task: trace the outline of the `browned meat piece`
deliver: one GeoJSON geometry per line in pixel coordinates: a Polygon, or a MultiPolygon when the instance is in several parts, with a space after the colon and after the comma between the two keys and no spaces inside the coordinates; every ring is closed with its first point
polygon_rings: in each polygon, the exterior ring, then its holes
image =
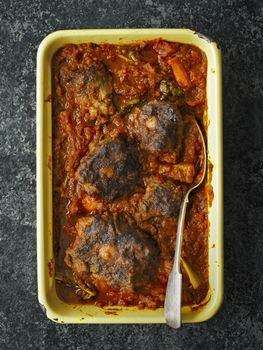
{"type": "Polygon", "coordinates": [[[142,208],[145,213],[147,213],[147,217],[152,216],[163,215],[161,216],[175,217],[178,215],[182,200],[186,191],[186,188],[182,186],[177,186],[171,182],[169,180],[163,184],[159,184],[156,182],[152,181],[147,187],[145,196],[144,196],[142,204],[142,208]]]}
{"type": "Polygon", "coordinates": [[[174,104],[162,101],[158,101],[154,100],[144,105],[141,109],[137,108],[128,116],[128,127],[130,134],[139,140],[141,148],[151,153],[158,152],[171,152],[181,145],[183,130],[183,121],[181,116],[174,104]]]}
{"type": "Polygon", "coordinates": [[[96,286],[96,280],[100,281],[102,280],[108,284],[120,288],[126,288],[132,290],[142,289],[148,284],[152,283],[157,275],[157,271],[159,262],[159,249],[155,240],[148,234],[133,224],[129,224],[127,220],[122,216],[106,221],[100,217],[92,217],[80,218],[76,224],[77,235],[73,245],[67,249],[65,261],[67,265],[71,268],[77,277],[77,279],[89,285],[91,280],[96,286]]]}
{"type": "Polygon", "coordinates": [[[124,197],[132,193],[136,188],[136,186],[140,180],[141,166],[139,162],[139,153],[136,145],[132,145],[121,139],[106,143],[89,159],[89,155],[82,160],[78,171],[78,180],[88,194],[96,194],[108,201],[124,197]]]}
{"type": "Polygon", "coordinates": [[[75,101],[79,106],[89,114],[89,118],[87,119],[93,120],[99,115],[112,115],[115,109],[112,100],[113,87],[112,84],[112,77],[103,64],[98,62],[99,63],[94,62],[83,71],[67,71],[64,75],[62,69],[61,80],[61,84],[65,87],[67,92],[69,95],[73,92],[75,101]],[[72,90],[74,87],[74,92],[72,90]]]}

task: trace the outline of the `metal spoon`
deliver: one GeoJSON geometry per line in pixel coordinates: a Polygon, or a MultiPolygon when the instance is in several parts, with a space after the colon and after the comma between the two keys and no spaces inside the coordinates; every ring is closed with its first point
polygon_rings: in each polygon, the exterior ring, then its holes
{"type": "Polygon", "coordinates": [[[206,171],[206,147],[203,135],[199,126],[195,119],[195,123],[200,134],[201,140],[203,147],[203,153],[204,153],[202,165],[202,175],[199,181],[190,188],[187,192],[181,205],[179,214],[176,240],[174,260],[173,263],[173,268],[169,276],[168,280],[165,300],[164,307],[164,313],[165,319],[167,324],[173,328],[180,328],[181,324],[181,309],[182,287],[182,275],[180,269],[181,246],[182,246],[184,226],[185,220],[186,211],[189,200],[189,194],[195,189],[200,186],[203,181],[205,177],[206,171]]]}

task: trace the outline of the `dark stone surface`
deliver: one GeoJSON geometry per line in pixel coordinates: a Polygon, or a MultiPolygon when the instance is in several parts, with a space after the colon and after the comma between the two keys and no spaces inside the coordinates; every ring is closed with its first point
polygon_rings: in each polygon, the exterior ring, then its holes
{"type": "Polygon", "coordinates": [[[1,0],[0,5],[0,112],[0,268],[1,279],[0,288],[0,349],[7,349],[166,349],[263,349],[263,343],[263,231],[263,102],[262,98],[263,88],[262,60],[263,54],[263,0],[191,1],[184,0],[170,1],[98,1],[86,0],[70,2],[33,0],[15,1],[1,0]],[[223,306],[216,316],[208,322],[195,325],[184,325],[181,330],[175,331],[163,325],[58,325],[46,319],[37,302],[36,273],[35,148],[35,68],[37,47],[43,38],[52,31],[69,28],[93,28],[98,27],[190,27],[213,38],[222,46],[224,74],[224,109],[225,215],[225,297],[223,306]]]}

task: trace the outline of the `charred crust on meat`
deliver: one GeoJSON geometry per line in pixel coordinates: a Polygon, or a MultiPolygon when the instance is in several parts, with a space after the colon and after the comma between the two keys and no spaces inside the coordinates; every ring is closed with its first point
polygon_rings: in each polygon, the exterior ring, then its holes
{"type": "Polygon", "coordinates": [[[154,216],[158,215],[170,217],[177,217],[179,212],[180,207],[186,190],[183,186],[178,186],[173,183],[168,181],[163,184],[159,184],[156,182],[152,181],[147,187],[145,196],[144,196],[141,207],[143,211],[150,215],[154,216]]]}
{"type": "Polygon", "coordinates": [[[136,144],[129,144],[123,139],[117,139],[119,140],[110,141],[104,144],[91,158],[88,156],[82,159],[78,172],[78,181],[89,194],[96,194],[108,201],[127,196],[135,191],[137,184],[141,182],[140,178],[140,174],[142,170],[139,160],[139,152],[136,144]]]}
{"type": "Polygon", "coordinates": [[[106,220],[99,216],[92,217],[92,222],[83,218],[79,219],[77,226],[77,236],[75,241],[71,247],[67,249],[65,263],[74,270],[75,274],[85,276],[92,275],[96,279],[102,279],[108,284],[120,288],[126,288],[134,291],[142,289],[155,280],[159,263],[159,259],[160,251],[157,243],[151,235],[141,229],[134,223],[131,223],[122,215],[118,215],[106,220]]]}
{"type": "Polygon", "coordinates": [[[175,104],[163,101],[153,100],[143,105],[140,109],[136,108],[128,117],[128,124],[130,132],[139,142],[142,149],[151,153],[162,152],[169,152],[173,151],[177,148],[179,148],[182,141],[183,127],[183,119],[175,104]]]}

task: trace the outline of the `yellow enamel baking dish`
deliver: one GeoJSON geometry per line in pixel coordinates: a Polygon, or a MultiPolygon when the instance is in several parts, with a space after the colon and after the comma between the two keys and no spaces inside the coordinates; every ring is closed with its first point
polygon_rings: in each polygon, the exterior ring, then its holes
{"type": "Polygon", "coordinates": [[[212,183],[214,194],[214,199],[209,214],[210,229],[209,236],[209,275],[210,289],[202,307],[195,309],[188,307],[182,307],[182,322],[199,322],[207,320],[215,314],[221,305],[223,296],[223,199],[222,176],[222,100],[221,81],[222,77],[221,64],[221,54],[217,44],[204,36],[187,29],[103,29],[95,30],[68,30],[55,32],[47,36],[40,44],[37,55],[37,245],[38,279],[38,301],[49,319],[62,323],[165,323],[163,309],[151,310],[139,310],[134,307],[118,308],[114,307],[114,311],[110,308],[104,309],[91,305],[69,305],[60,300],[56,294],[54,275],[51,270],[53,258],[52,227],[52,121],[51,105],[49,97],[51,93],[51,63],[52,57],[56,50],[68,42],[77,44],[86,42],[103,43],[116,43],[121,44],[153,39],[162,38],[166,40],[195,45],[205,52],[208,60],[207,82],[208,144],[209,159],[213,165],[213,172],[212,183]]]}

